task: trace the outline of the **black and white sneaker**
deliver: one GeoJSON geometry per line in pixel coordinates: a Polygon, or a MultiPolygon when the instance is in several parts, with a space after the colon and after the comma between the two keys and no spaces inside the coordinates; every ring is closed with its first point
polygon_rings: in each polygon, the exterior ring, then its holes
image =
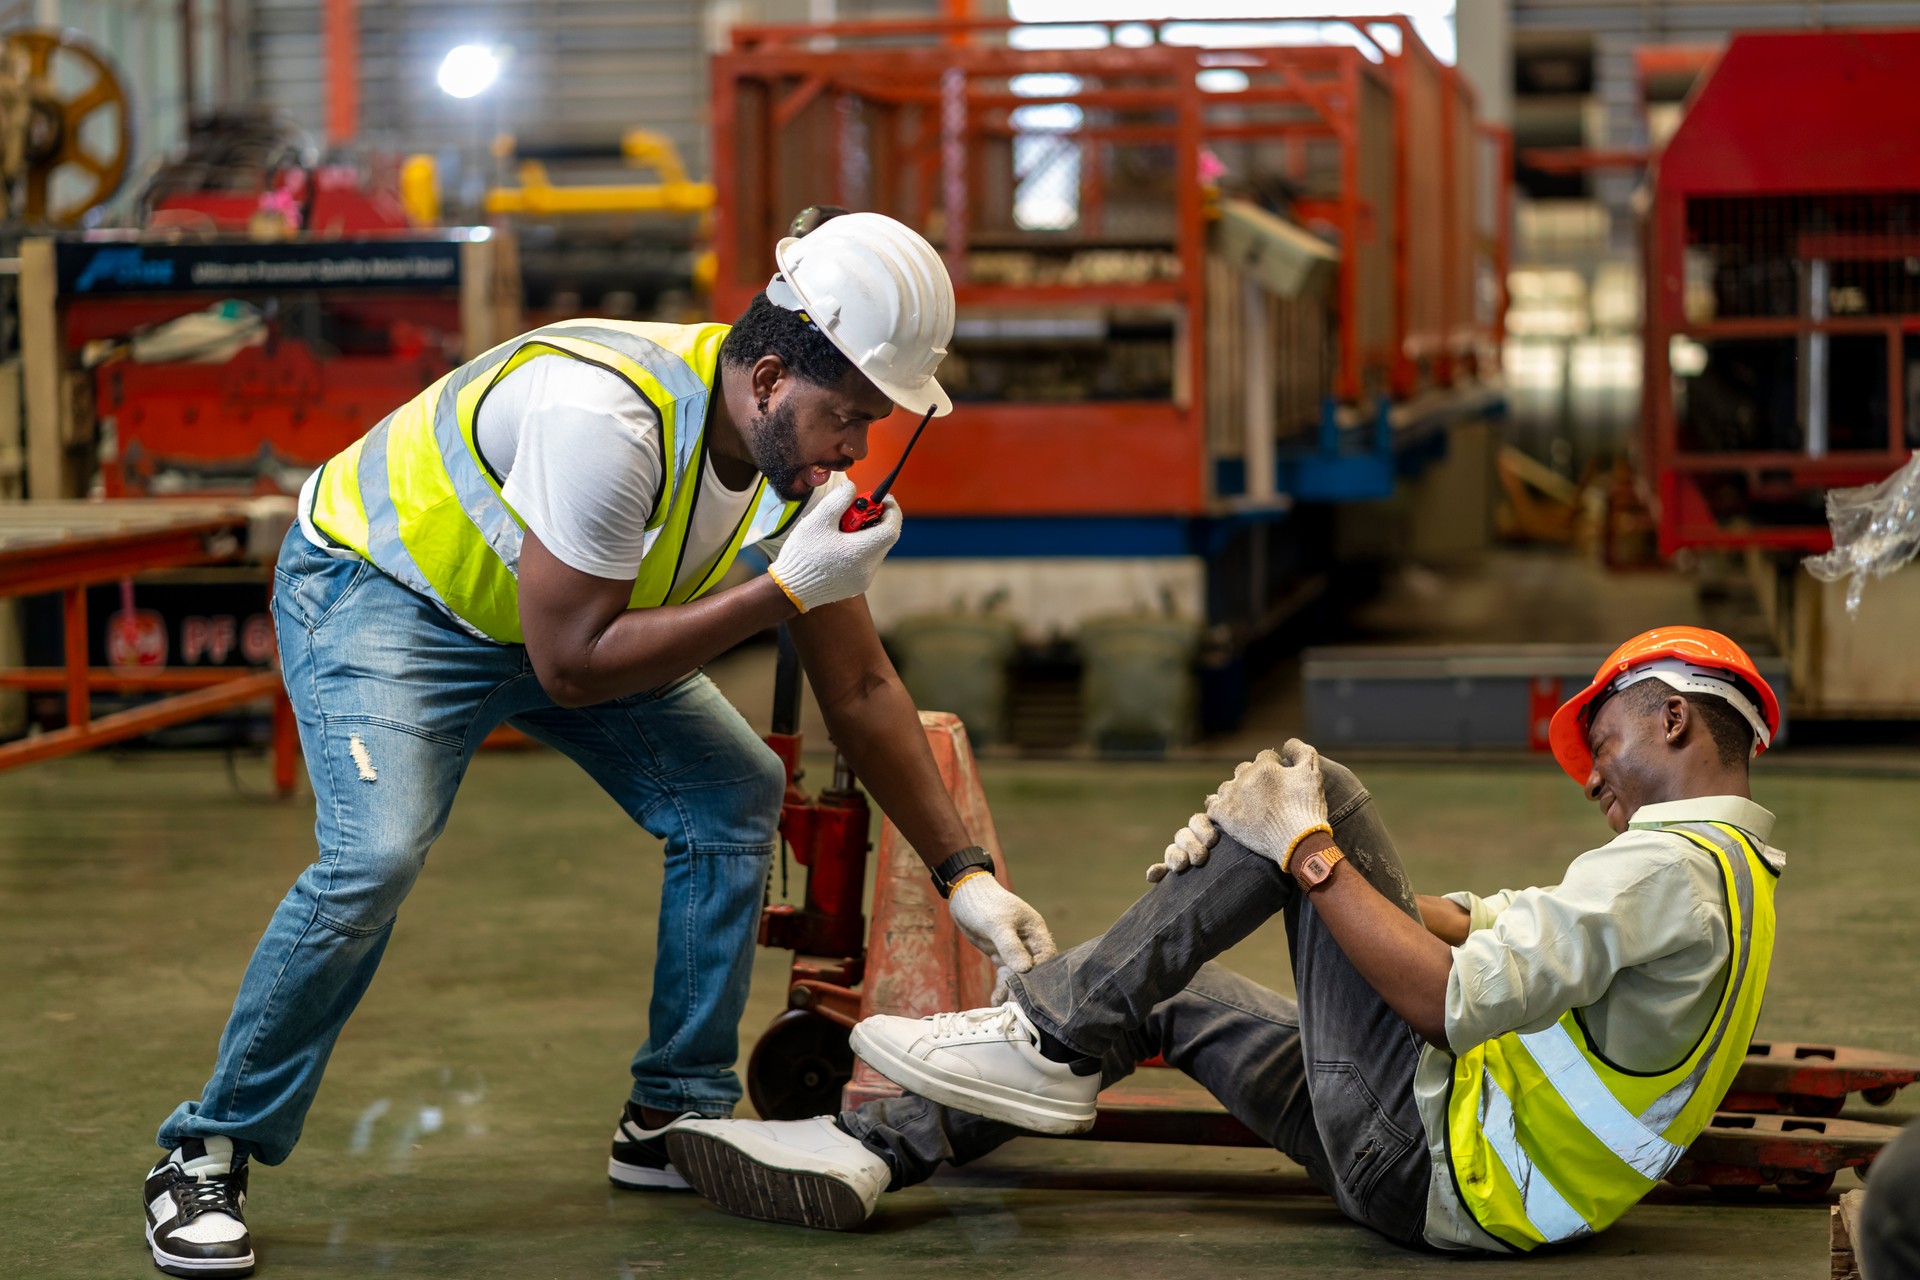
{"type": "Polygon", "coordinates": [[[244,1217],[248,1175],[247,1157],[235,1154],[231,1138],[189,1139],[152,1168],[144,1183],[145,1232],[156,1266],[170,1275],[186,1277],[221,1277],[250,1275],[256,1263],[244,1217]]]}
{"type": "MultiPolygon", "coordinates": [[[[608,1171],[610,1180],[617,1186],[638,1190],[691,1190],[689,1184],[673,1166],[670,1161],[664,1136],[668,1126],[651,1129],[646,1127],[638,1106],[629,1102],[624,1109],[613,1138],[608,1171]]],[[[676,1120],[698,1115],[690,1112],[676,1120]]]]}

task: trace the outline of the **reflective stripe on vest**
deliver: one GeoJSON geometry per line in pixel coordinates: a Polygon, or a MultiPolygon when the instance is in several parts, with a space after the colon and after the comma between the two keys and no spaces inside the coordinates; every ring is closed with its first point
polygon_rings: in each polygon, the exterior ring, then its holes
{"type": "Polygon", "coordinates": [[[1714,855],[1728,897],[1730,957],[1721,999],[1700,1040],[1672,1070],[1651,1074],[1629,1073],[1606,1062],[1592,1045],[1575,1011],[1540,1032],[1503,1035],[1457,1058],[1447,1126],[1449,1155],[1462,1204],[1488,1233],[1522,1250],[1575,1239],[1605,1229],[1672,1169],[1707,1123],[1738,1069],[1757,1018],[1772,946],[1772,872],[1744,836],[1725,824],[1696,823],[1665,827],[1714,855]]]}
{"type": "Polygon", "coordinates": [[[725,325],[677,326],[607,321],[577,321],[547,326],[488,351],[434,383],[327,464],[315,486],[311,517],[314,527],[497,641],[521,643],[516,578],[525,527],[501,495],[500,482],[485,466],[474,437],[479,407],[499,380],[534,358],[558,356],[593,364],[620,377],[653,408],[658,419],[665,461],[660,494],[645,527],[642,562],[630,597],[630,608],[686,602],[714,587],[743,548],[777,533],[800,507],[768,491],[762,477],[726,545],[706,571],[683,583],[679,580],[704,466],[707,422],[725,325]]]}
{"type": "Polygon", "coordinates": [[[1521,1193],[1526,1215],[1547,1240],[1566,1241],[1591,1233],[1588,1224],[1546,1177],[1539,1175],[1519,1144],[1513,1107],[1503,1088],[1488,1074],[1482,1074],[1478,1122],[1481,1132],[1490,1148],[1521,1193]]]}
{"type": "MultiPolygon", "coordinates": [[[[1746,1000],[1746,989],[1754,971],[1752,939],[1756,896],[1756,878],[1747,859],[1748,847],[1732,829],[1709,824],[1689,824],[1675,829],[1704,848],[1723,854],[1724,863],[1734,869],[1733,883],[1739,918],[1746,923],[1748,946],[1743,948],[1731,980],[1731,991],[1727,999],[1728,1015],[1718,1021],[1705,1052],[1700,1054],[1692,1071],[1653,1102],[1639,1117],[1645,1125],[1664,1131],[1675,1121],[1697,1090],[1711,1063],[1718,1059],[1719,1050],[1732,1022],[1731,1010],[1746,1000]]],[[[1767,912],[1767,954],[1761,957],[1761,986],[1771,947],[1771,874],[1755,849],[1751,856],[1768,873],[1767,912]]],[[[1738,1056],[1744,1060],[1752,1028],[1739,1042],[1738,1056]]],[[[1756,1008],[1764,991],[1755,990],[1752,997],[1756,1008]]]]}

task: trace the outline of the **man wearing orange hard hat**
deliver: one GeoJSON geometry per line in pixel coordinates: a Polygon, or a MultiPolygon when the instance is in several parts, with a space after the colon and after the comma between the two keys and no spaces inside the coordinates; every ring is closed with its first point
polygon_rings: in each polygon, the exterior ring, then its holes
{"type": "Polygon", "coordinates": [[[1779,701],[1741,647],[1713,631],[1671,626],[1622,644],[1552,720],[1551,743],[1558,762],[1601,808],[1616,837],[1572,860],[1558,884],[1493,894],[1414,895],[1371,797],[1353,773],[1296,739],[1239,767],[1147,872],[1153,887],[1104,934],[1014,977],[1007,1004],[922,1018],[872,1016],[853,1031],[855,1052],[906,1094],[810,1121],[684,1120],[668,1131],[668,1148],[698,1190],[730,1212],[817,1227],[853,1228],[871,1215],[881,1192],[920,1182],[942,1162],[965,1163],[1025,1130],[1068,1135],[1092,1126],[1099,1092],[1154,1054],[1198,1079],[1243,1123],[1301,1164],[1349,1217],[1405,1245],[1518,1253],[1591,1235],[1613,1223],[1674,1167],[1730,1088],[1756,1024],[1772,951],[1774,886],[1784,860],[1768,843],[1774,816],[1751,800],[1747,764],[1779,731],[1779,701]],[[1212,962],[1275,914],[1286,919],[1297,999],[1288,998],[1212,962]]]}
{"type": "Polygon", "coordinates": [[[1718,702],[1692,703],[1698,713],[1708,718],[1708,732],[1715,742],[1736,743],[1743,731],[1750,734],[1747,759],[1769,748],[1778,729],[1780,712],[1777,697],[1743,649],[1719,633],[1697,627],[1677,626],[1652,629],[1618,647],[1600,667],[1592,683],[1558,709],[1550,724],[1549,739],[1555,758],[1574,780],[1592,789],[1594,758],[1588,738],[1594,721],[1604,703],[1625,689],[1648,679],[1657,680],[1679,695],[1702,695],[1718,702]]]}

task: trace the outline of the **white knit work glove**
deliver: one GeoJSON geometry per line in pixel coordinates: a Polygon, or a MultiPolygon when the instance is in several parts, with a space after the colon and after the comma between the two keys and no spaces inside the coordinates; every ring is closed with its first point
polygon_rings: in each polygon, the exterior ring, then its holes
{"type": "Polygon", "coordinates": [[[852,533],[841,532],[838,522],[857,495],[853,481],[840,473],[803,514],[786,537],[768,573],[802,612],[865,593],[881,562],[900,536],[903,516],[896,499],[887,497],[882,520],[871,528],[852,533]]]}
{"type": "Polygon", "coordinates": [[[1286,872],[1295,847],[1308,835],[1319,830],[1331,835],[1318,751],[1296,738],[1286,740],[1279,753],[1267,748],[1251,762],[1242,763],[1208,803],[1207,814],[1220,830],[1253,851],[1272,859],[1286,872]]]}
{"type": "MultiPolygon", "coordinates": [[[[1189,817],[1186,825],[1177,830],[1172,842],[1168,845],[1160,861],[1148,867],[1146,877],[1149,883],[1157,883],[1169,873],[1179,873],[1205,865],[1212,847],[1219,840],[1219,831],[1204,812],[1189,817]]],[[[1211,804],[1217,797],[1209,795],[1207,803],[1211,804]]]]}
{"type": "Polygon", "coordinates": [[[996,969],[996,984],[989,1004],[1003,1004],[1009,996],[1007,978],[1009,973],[1025,974],[1037,963],[1057,955],[1057,947],[1043,918],[1025,901],[1002,886],[992,875],[983,872],[966,876],[952,890],[947,901],[951,917],[964,937],[992,960],[996,969]]]}

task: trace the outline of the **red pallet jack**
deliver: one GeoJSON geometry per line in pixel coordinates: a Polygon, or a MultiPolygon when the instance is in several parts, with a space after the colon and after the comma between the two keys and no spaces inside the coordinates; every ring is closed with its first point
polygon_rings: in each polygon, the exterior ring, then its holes
{"type": "MultiPolygon", "coordinates": [[[[787,764],[789,782],[781,823],[782,836],[808,874],[803,907],[770,905],[762,917],[760,943],[795,951],[786,1011],[775,1019],[753,1050],[748,1069],[749,1095],[762,1118],[798,1120],[900,1093],[898,1088],[853,1057],[847,1037],[856,1020],[879,1012],[915,1016],[985,1005],[994,980],[988,960],[958,935],[918,856],[889,821],[880,830],[870,929],[861,910],[868,850],[869,807],[844,761],[836,755],[832,785],[815,798],[800,787],[799,662],[783,629],[773,733],[766,739],[787,764]]],[[[1739,1199],[1770,1185],[1791,1199],[1821,1199],[1843,1168],[1865,1172],[1899,1127],[1836,1118],[1854,1093],[1879,1106],[1920,1077],[1920,1059],[1842,1047],[1756,1042],[1715,1120],[1666,1179],[1739,1199]]],[[[1250,1147],[1268,1145],[1202,1094],[1154,1089],[1134,1081],[1102,1093],[1096,1124],[1082,1139],[1250,1147]]],[[[964,728],[955,715],[923,711],[922,722],[943,778],[973,841],[991,852],[1001,882],[1012,887],[964,728]]]]}

